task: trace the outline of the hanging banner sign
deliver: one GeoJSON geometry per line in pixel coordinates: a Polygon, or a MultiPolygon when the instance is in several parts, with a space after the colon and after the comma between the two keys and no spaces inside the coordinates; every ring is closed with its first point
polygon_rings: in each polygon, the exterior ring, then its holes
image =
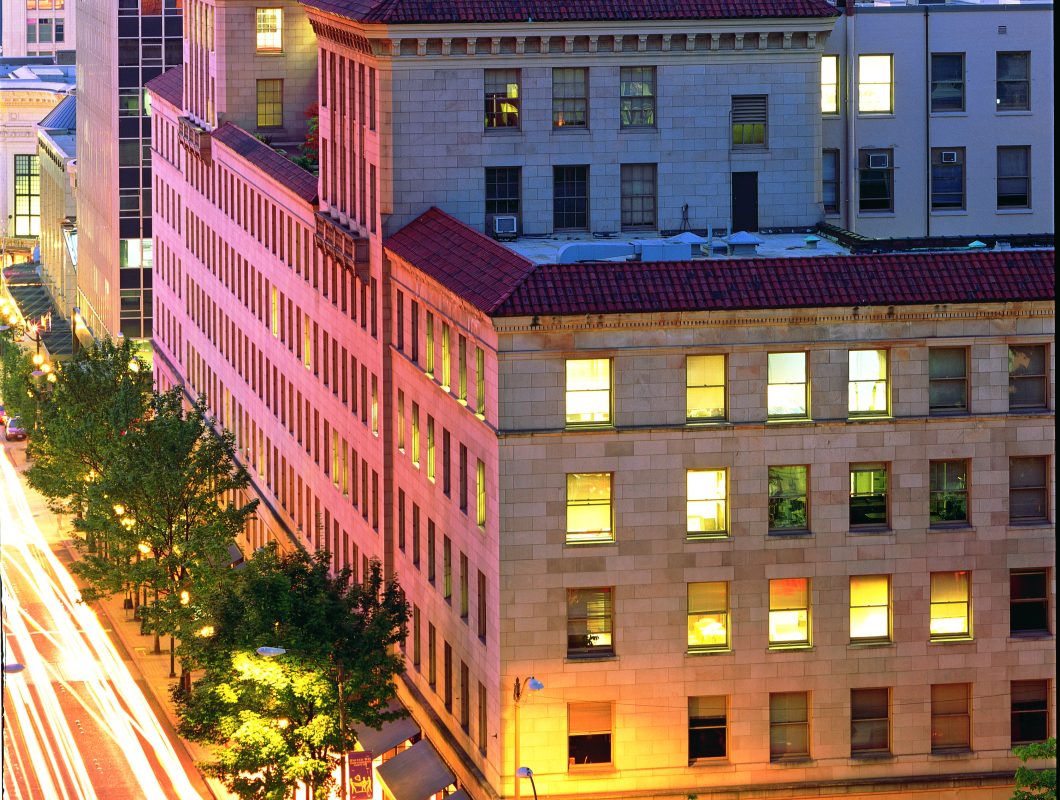
{"type": "Polygon", "coordinates": [[[373,800],[373,753],[366,751],[348,752],[349,796],[351,800],[373,800]]]}

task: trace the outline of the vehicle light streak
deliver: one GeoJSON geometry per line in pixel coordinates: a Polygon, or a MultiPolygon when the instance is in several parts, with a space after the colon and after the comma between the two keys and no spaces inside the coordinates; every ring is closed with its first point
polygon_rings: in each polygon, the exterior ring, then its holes
{"type": "MultiPolygon", "coordinates": [[[[24,664],[23,672],[5,676],[7,708],[24,738],[24,749],[12,745],[8,756],[24,759],[23,768],[40,786],[26,791],[59,800],[96,800],[99,796],[67,716],[60,703],[57,687],[81,706],[88,718],[116,743],[130,774],[145,798],[199,798],[167,735],[91,608],[81,602],[77,585],[51,549],[35,521],[12,464],[7,457],[0,457],[0,527],[3,549],[0,574],[3,580],[4,634],[6,658],[24,664]],[[29,591],[8,588],[21,585],[30,587],[29,591]],[[42,656],[42,649],[55,655],[42,656]]],[[[16,784],[5,777],[5,787],[16,784]]]]}

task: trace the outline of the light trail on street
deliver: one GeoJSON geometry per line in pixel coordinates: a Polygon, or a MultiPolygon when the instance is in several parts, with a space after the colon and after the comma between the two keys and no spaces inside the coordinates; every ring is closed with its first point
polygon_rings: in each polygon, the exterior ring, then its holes
{"type": "Polygon", "coordinates": [[[53,551],[34,518],[17,473],[5,452],[0,457],[0,578],[2,582],[3,657],[5,666],[16,663],[24,666],[21,672],[3,675],[3,794],[14,800],[197,800],[201,796],[193,787],[173,745],[93,611],[80,601],[78,586],[53,551]]]}

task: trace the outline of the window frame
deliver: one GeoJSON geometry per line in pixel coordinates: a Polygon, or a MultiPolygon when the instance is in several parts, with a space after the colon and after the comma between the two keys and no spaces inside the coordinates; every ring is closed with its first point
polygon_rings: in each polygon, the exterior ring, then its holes
{"type": "Polygon", "coordinates": [[[852,532],[857,532],[863,530],[890,530],[890,487],[891,483],[889,465],[884,462],[865,462],[849,464],[850,480],[850,494],[848,528],[852,532]],[[855,498],[878,496],[882,494],[885,520],[881,522],[854,522],[855,506],[855,498]],[[872,489],[868,491],[856,490],[855,474],[873,473],[883,473],[884,486],[882,492],[876,490],[876,479],[872,479],[872,489]]]}
{"type": "Polygon", "coordinates": [[[701,763],[709,763],[727,760],[729,753],[729,695],[703,695],[701,696],[688,696],[688,762],[690,766],[701,763]],[[693,740],[694,732],[701,731],[715,731],[722,730],[721,747],[723,751],[720,755],[693,755],[693,740]],[[717,721],[719,717],[699,716],[693,716],[693,701],[699,700],[714,701],[721,699],[722,713],[720,726],[717,721]]]}
{"type": "Polygon", "coordinates": [[[261,129],[275,130],[284,128],[284,80],[272,78],[264,79],[258,78],[256,82],[256,128],[261,129]],[[270,95],[279,96],[277,101],[274,96],[270,100],[270,95]],[[270,90],[275,90],[278,84],[278,93],[270,90]]]}
{"type": "Polygon", "coordinates": [[[730,146],[733,151],[760,151],[769,149],[769,94],[759,94],[755,95],[731,95],[730,100],[730,146]],[[738,122],[736,116],[747,117],[738,122]]]}
{"type": "Polygon", "coordinates": [[[965,68],[966,54],[962,52],[931,52],[930,57],[929,100],[931,113],[964,113],[966,109],[966,72],[965,68]],[[959,92],[960,106],[956,108],[936,107],[936,92],[948,85],[954,85],[959,92]],[[959,59],[959,80],[937,77],[936,72],[936,60],[946,59],[955,58],[959,59]]]}
{"type": "Polygon", "coordinates": [[[589,108],[589,69],[581,67],[565,67],[552,67],[552,131],[561,130],[568,128],[584,130],[589,128],[590,115],[589,108]],[[577,87],[577,81],[561,81],[557,84],[558,73],[581,73],[581,95],[573,94],[559,93],[558,89],[567,92],[569,87],[577,87]],[[564,118],[566,104],[570,104],[576,115],[579,103],[581,104],[580,111],[582,118],[582,122],[567,122],[564,118]],[[557,110],[557,103],[561,106],[557,110]]]}
{"type": "MultiPolygon", "coordinates": [[[[614,381],[613,358],[596,358],[564,359],[565,382],[564,386],[565,428],[595,428],[612,427],[614,423],[614,381]],[[602,392],[601,388],[581,389],[571,389],[571,364],[585,362],[601,362],[607,364],[607,393],[608,397],[606,419],[571,420],[572,413],[569,409],[572,392],[577,393],[602,392]]],[[[591,414],[601,414],[604,412],[593,410],[591,414]]]]}
{"type": "Polygon", "coordinates": [[[622,66],[619,73],[619,107],[620,129],[650,129],[657,127],[657,68],[653,66],[622,66]],[[626,87],[634,84],[647,86],[649,91],[634,94],[626,87]],[[634,122],[634,118],[642,118],[647,121],[634,122]],[[643,107],[633,107],[642,105],[637,100],[643,100],[643,107]],[[646,71],[638,75],[633,71],[646,71]]]}
{"type": "Polygon", "coordinates": [[[858,55],[857,73],[858,77],[858,115],[876,116],[885,115],[891,115],[895,114],[894,91],[894,53],[866,53],[858,55]],[[886,83],[876,81],[870,83],[863,80],[863,75],[865,59],[872,59],[875,58],[887,58],[889,67],[889,76],[886,83]],[[866,109],[865,106],[867,97],[866,88],[886,85],[888,101],[887,108],[866,109]]]}
{"type": "Polygon", "coordinates": [[[848,372],[847,376],[848,390],[848,417],[853,419],[860,418],[887,418],[891,416],[890,390],[891,386],[890,378],[891,366],[890,351],[885,348],[862,348],[848,350],[848,372]],[[883,378],[863,378],[853,379],[853,362],[855,353],[882,353],[884,362],[884,373],[883,378]],[[885,407],[882,411],[878,409],[862,410],[854,408],[854,400],[858,393],[855,387],[861,384],[878,384],[883,382],[885,407]]]}
{"type": "Polygon", "coordinates": [[[283,40],[284,16],[282,7],[256,7],[256,15],[256,43],[255,54],[280,54],[284,53],[283,40]],[[263,23],[267,24],[270,20],[263,18],[263,12],[277,12],[275,30],[263,30],[263,23]],[[273,46],[268,45],[262,46],[262,36],[275,37],[278,43],[273,46]]]}
{"type": "Polygon", "coordinates": [[[597,473],[580,472],[576,473],[566,473],[566,510],[565,545],[608,544],[615,542],[614,507],[614,473],[597,473]],[[571,508],[602,506],[607,506],[607,527],[596,531],[571,531],[571,508]],[[607,477],[607,495],[606,502],[592,499],[591,497],[572,499],[572,483],[575,483],[577,478],[599,478],[603,476],[607,477]]]}
{"type": "Polygon", "coordinates": [[[553,231],[587,231],[590,226],[590,165],[572,165],[553,165],[553,231]],[[573,193],[575,188],[583,186],[582,194],[573,193]],[[566,193],[561,195],[561,187],[567,187],[562,190],[566,193]],[[579,204],[584,206],[579,209],[579,204]]]}
{"type": "MultiPolygon", "coordinates": [[[[1050,679],[1037,679],[1033,680],[1010,680],[1010,746],[1017,746],[1046,741],[1051,735],[1049,709],[1050,679]],[[1042,687],[1040,706],[1028,708],[1017,708],[1017,686],[1029,688],[1033,685],[1042,687]],[[1032,715],[1042,718],[1038,724],[1042,732],[1040,736],[1032,738],[1017,735],[1017,722],[1028,718],[1032,715]]],[[[1033,700],[1038,701],[1037,696],[1033,700]]]]}
{"type": "Polygon", "coordinates": [[[1031,55],[1031,51],[996,51],[995,66],[995,112],[1026,112],[1031,110],[1032,106],[1031,55]],[[1001,66],[1003,57],[1024,57],[1026,64],[1026,77],[1015,79],[1001,77],[1001,66]],[[1011,84],[1025,84],[1025,102],[1002,104],[1002,86],[1011,84]]]}
{"type": "Polygon", "coordinates": [[[812,649],[812,580],[808,577],[802,578],[774,578],[768,580],[768,605],[767,632],[768,649],[775,650],[812,649]],[[774,615],[793,613],[804,613],[804,622],[805,636],[801,639],[774,639],[774,615]],[[803,583],[804,605],[785,605],[775,604],[774,593],[774,584],[799,581],[803,583]]]}
{"type": "MultiPolygon", "coordinates": [[[[730,493],[728,468],[723,467],[708,467],[686,470],[686,540],[718,539],[730,537],[729,499],[730,493]],[[721,527],[713,530],[696,530],[691,528],[692,512],[693,503],[720,504],[723,517],[723,523],[721,527]],[[721,497],[692,497],[692,475],[700,473],[716,473],[721,475],[720,483],[722,488],[721,497]]],[[[701,514],[699,518],[706,519],[701,514]]]]}
{"type": "Polygon", "coordinates": [[[517,230],[522,232],[522,215],[521,166],[486,166],[484,170],[484,211],[487,235],[493,235],[492,220],[498,216],[515,216],[517,220],[517,230]],[[501,198],[498,193],[502,187],[510,190],[514,186],[516,191],[515,196],[508,195],[501,198]],[[494,196],[490,197],[492,188],[494,196]]]}
{"type": "Polygon", "coordinates": [[[767,527],[768,535],[777,536],[807,534],[810,530],[810,469],[808,465],[772,465],[767,468],[767,527]],[[774,516],[773,512],[774,502],[783,503],[798,499],[803,498],[804,507],[803,514],[805,518],[805,526],[774,527],[774,516]],[[793,469],[803,469],[804,490],[802,495],[781,491],[782,483],[774,483],[773,470],[790,470],[793,469]],[[779,487],[774,492],[774,486],[779,487]]]}
{"type": "Polygon", "coordinates": [[[1020,456],[1009,458],[1009,525],[1047,525],[1051,518],[1050,489],[1050,461],[1048,456],[1020,456]],[[1013,512],[1014,508],[1013,496],[1016,492],[1026,494],[1033,492],[1040,495],[1040,500],[1038,504],[1042,511],[1041,515],[1026,515],[1014,516],[1013,512]],[[1014,484],[1013,479],[1015,471],[1016,462],[1040,462],[1041,470],[1041,483],[1029,484],[1014,484]]]}
{"type": "Polygon", "coordinates": [[[934,416],[943,416],[965,414],[970,412],[969,397],[970,393],[969,368],[969,351],[967,347],[929,347],[928,352],[928,393],[929,415],[934,416]],[[935,365],[932,360],[933,354],[960,353],[963,361],[963,375],[959,376],[951,375],[932,375],[935,365]],[[963,388],[963,403],[959,405],[932,405],[932,389],[939,384],[956,384],[958,382],[963,388]]]}
{"type": "Polygon", "coordinates": [[[894,159],[894,149],[878,148],[863,148],[859,150],[858,173],[858,214],[893,214],[895,210],[894,159]],[[880,185],[885,190],[885,194],[881,194],[878,198],[869,198],[877,203],[878,207],[866,207],[866,186],[880,185]],[[888,155],[888,167],[884,169],[870,169],[868,160],[870,155],[888,155]]]}
{"type": "Polygon", "coordinates": [[[616,654],[614,638],[615,629],[614,620],[614,587],[575,587],[567,589],[567,619],[566,632],[567,637],[566,660],[588,660],[600,658],[613,658],[616,654]],[[589,607],[590,602],[595,599],[588,593],[598,593],[602,602],[602,611],[594,614],[589,607]],[[584,616],[572,616],[572,611],[576,609],[578,601],[586,606],[584,616]],[[597,646],[592,640],[599,635],[606,635],[609,643],[597,646]],[[572,648],[572,638],[583,636],[587,643],[572,648]],[[585,627],[584,633],[578,630],[578,627],[585,627]],[[594,626],[599,626],[599,630],[594,630],[594,626]]]}
{"type": "Polygon", "coordinates": [[[1035,568],[1009,569],[1009,613],[1010,619],[1009,638],[1035,638],[1051,636],[1050,599],[1049,595],[1050,581],[1050,576],[1048,567],[1035,568]],[[1032,604],[1041,608],[1040,618],[1044,623],[1044,627],[1022,627],[1018,629],[1014,627],[1016,616],[1014,610],[1019,606],[1031,606],[1032,604]],[[1040,576],[1042,587],[1040,595],[1021,594],[1017,596],[1015,590],[1018,578],[1023,577],[1040,576]]]}
{"type": "Polygon", "coordinates": [[[972,751],[972,706],[973,696],[971,683],[949,683],[947,684],[932,684],[930,688],[931,753],[964,752],[972,751]],[[964,741],[950,744],[936,744],[936,739],[940,735],[936,725],[943,720],[959,718],[967,719],[965,726],[967,733],[964,741]],[[964,699],[964,711],[949,711],[943,712],[937,708],[945,702],[951,701],[956,698],[937,698],[935,694],[942,694],[941,689],[949,690],[959,686],[965,688],[964,699]]]}
{"type": "Polygon", "coordinates": [[[973,639],[973,630],[972,587],[971,572],[967,570],[953,570],[949,571],[931,572],[929,578],[929,639],[933,642],[958,641],[968,641],[973,639]],[[948,611],[957,610],[963,605],[964,629],[959,631],[944,631],[938,632],[932,629],[937,621],[958,617],[946,617],[940,616],[948,611]],[[937,580],[940,584],[952,577],[957,578],[958,589],[963,589],[963,600],[936,599],[938,592],[944,592],[945,586],[937,586],[937,580]]]}
{"type": "Polygon", "coordinates": [[[686,652],[691,655],[708,653],[731,652],[732,646],[731,601],[729,581],[695,581],[686,584],[686,622],[687,626],[686,645],[686,652]],[[724,629],[724,643],[704,644],[692,642],[692,632],[702,618],[716,618],[721,616],[724,629]],[[724,604],[718,607],[711,607],[705,602],[702,607],[693,602],[693,586],[700,587],[710,587],[697,593],[706,596],[718,591],[718,586],[723,587],[724,604]]]}
{"type": "Polygon", "coordinates": [[[614,704],[609,701],[583,701],[578,703],[567,703],[568,770],[592,769],[614,764],[614,704]],[[610,727],[606,733],[601,730],[585,731],[579,730],[574,732],[572,720],[574,706],[602,706],[607,705],[610,710],[610,727]],[[597,737],[606,735],[609,749],[609,757],[607,761],[597,761],[578,763],[572,754],[571,741],[575,736],[584,737],[597,737]]]}
{"type": "Polygon", "coordinates": [[[932,211],[964,211],[967,207],[967,185],[966,152],[965,147],[935,147],[930,149],[930,207],[932,211]],[[959,203],[955,199],[941,200],[945,197],[953,197],[957,194],[952,191],[941,191],[937,186],[944,180],[953,180],[953,175],[947,176],[942,174],[948,169],[952,169],[959,166],[959,176],[960,184],[959,203]],[[942,163],[942,152],[954,152],[958,155],[956,165],[942,163]]]}
{"type": "Polygon", "coordinates": [[[970,526],[969,481],[970,463],[968,459],[944,459],[929,461],[929,526],[933,529],[941,529],[970,526]],[[937,515],[935,509],[940,506],[947,507],[951,498],[963,498],[964,516],[960,519],[944,519],[941,514],[937,515]],[[963,480],[963,488],[948,488],[949,478],[947,466],[960,464],[964,476],[958,476],[958,480],[963,480]],[[936,476],[937,468],[947,469],[941,485],[936,486],[936,476]]]}
{"type": "Polygon", "coordinates": [[[1008,348],[1009,374],[1009,398],[1008,411],[1013,412],[1047,410],[1049,405],[1049,348],[1046,343],[1033,343],[1023,344],[1009,343],[1008,348]],[[1035,351],[1041,351],[1041,372],[1027,373],[1018,373],[1019,365],[1014,365],[1019,350],[1030,352],[1035,351]],[[1021,383],[1029,383],[1032,381],[1040,383],[1041,402],[1027,403],[1028,402],[1013,403],[1017,385],[1021,383]]]}
{"type": "Polygon", "coordinates": [[[840,59],[838,55],[830,54],[824,54],[821,58],[821,115],[827,117],[839,117],[841,108],[840,75],[840,59]],[[834,64],[833,83],[825,81],[827,77],[825,65],[828,61],[834,64]],[[830,98],[833,105],[833,110],[829,110],[825,98],[830,98]],[[830,92],[826,91],[826,87],[832,87],[830,92]]]}
{"type": "Polygon", "coordinates": [[[658,221],[658,169],[655,163],[620,164],[620,226],[622,231],[648,231],[657,229],[658,221]],[[649,185],[651,186],[651,194],[635,194],[627,191],[627,187],[649,185]],[[631,173],[637,170],[646,170],[651,174],[638,177],[631,175],[627,177],[627,173],[631,173]],[[635,208],[638,200],[643,204],[641,208],[635,208]],[[645,210],[650,203],[650,212],[645,210]]]}
{"type": "Polygon", "coordinates": [[[770,692],[769,699],[770,762],[795,761],[807,760],[811,758],[812,744],[811,709],[811,698],[809,690],[801,692],[770,692]],[[805,750],[796,752],[782,751],[775,749],[774,741],[779,728],[786,728],[800,726],[805,727],[805,737],[806,745],[805,750]],[[794,697],[799,695],[803,696],[805,709],[804,719],[798,720],[787,720],[781,721],[774,719],[779,709],[775,708],[775,700],[784,697],[794,697]]]}
{"type": "Polygon", "coordinates": [[[1000,146],[996,147],[997,159],[996,198],[996,209],[1000,211],[1012,209],[1032,209],[1032,193],[1031,147],[1027,145],[1018,145],[1016,146],[1000,146]],[[1004,153],[1013,153],[1018,151],[1024,154],[1025,166],[1023,175],[1002,175],[1002,159],[1004,153]],[[1015,181],[1025,181],[1026,188],[1022,195],[1008,191],[1003,195],[1001,191],[1002,182],[1010,183],[1015,181]],[[1018,198],[1022,196],[1025,202],[1008,202],[1002,203],[1002,198],[1018,198]]]}
{"type": "Polygon", "coordinates": [[[484,132],[494,131],[521,130],[522,115],[521,110],[522,88],[521,69],[498,68],[498,69],[483,69],[484,132]],[[515,95],[510,94],[512,85],[515,85],[515,95]],[[502,94],[500,90],[502,77],[504,89],[502,94]],[[490,78],[498,79],[491,84],[490,78]],[[513,108],[503,108],[504,104],[513,108]],[[508,80],[514,76],[514,81],[508,80]]]}
{"type": "Polygon", "coordinates": [[[891,711],[892,699],[891,687],[857,687],[850,690],[850,754],[852,758],[890,755],[892,751],[891,711]],[[886,693],[885,708],[885,716],[855,716],[857,708],[855,697],[856,693],[881,692],[886,693]],[[877,726],[882,721],[886,728],[886,743],[884,747],[856,746],[857,732],[859,724],[872,728],[874,722],[877,726]]]}
{"type": "Polygon", "coordinates": [[[841,188],[842,182],[840,173],[841,171],[840,150],[836,148],[823,148],[822,153],[822,198],[823,214],[828,215],[839,215],[841,203],[841,188]],[[830,156],[833,160],[834,170],[834,178],[827,178],[825,166],[830,156]],[[834,185],[834,204],[830,205],[827,199],[826,187],[834,185]]]}
{"type": "Polygon", "coordinates": [[[767,419],[771,421],[796,420],[811,419],[810,400],[809,352],[805,351],[783,351],[767,353],[767,379],[766,390],[767,400],[766,405],[767,419]],[[791,387],[801,385],[803,388],[803,408],[801,412],[789,413],[774,413],[770,411],[770,389],[775,386],[780,387],[791,387]],[[802,369],[803,373],[803,381],[799,382],[772,381],[772,362],[774,357],[793,356],[801,355],[803,359],[802,369]]]}
{"type": "Polygon", "coordinates": [[[893,614],[892,609],[893,603],[892,576],[888,574],[867,574],[865,575],[850,575],[849,580],[850,644],[855,646],[864,645],[890,645],[893,640],[893,614]],[[860,609],[872,609],[874,608],[884,608],[886,612],[887,630],[885,634],[860,636],[855,636],[854,611],[860,609]],[[855,582],[859,579],[880,579],[884,579],[886,587],[886,603],[865,603],[854,605],[854,592],[855,582]]]}
{"type": "MultiPolygon", "coordinates": [[[[686,423],[690,424],[723,422],[727,421],[728,404],[727,399],[727,377],[728,359],[727,354],[696,354],[685,357],[686,395],[686,423]],[[692,390],[708,390],[721,388],[722,402],[721,415],[705,416],[692,414],[693,409],[689,395],[692,390]],[[690,363],[692,359],[719,359],[720,357],[722,384],[690,384],[691,374],[690,363]]],[[[705,368],[709,371],[709,367],[705,368]]]]}

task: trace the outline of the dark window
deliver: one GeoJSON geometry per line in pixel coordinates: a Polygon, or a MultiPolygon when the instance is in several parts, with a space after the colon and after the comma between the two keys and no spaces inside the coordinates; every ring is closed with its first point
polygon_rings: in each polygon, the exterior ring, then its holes
{"type": "Polygon", "coordinates": [[[1046,741],[1049,735],[1048,704],[1049,681],[1045,680],[1011,681],[1011,745],[1015,745],[1046,741]]]}
{"type": "Polygon", "coordinates": [[[1030,148],[1025,146],[997,147],[997,205],[998,209],[1009,208],[1030,208],[1030,148]]]}
{"type": "MultiPolygon", "coordinates": [[[[521,171],[519,167],[486,167],[485,172],[485,211],[488,223],[490,216],[501,215],[513,215],[518,216],[520,212],[521,180],[520,175],[521,171]]],[[[487,233],[492,233],[492,228],[487,225],[487,233]]]]}
{"type": "Polygon", "coordinates": [[[485,643],[487,638],[487,584],[486,577],[480,570],[477,574],[477,633],[480,640],[485,643]]]}
{"type": "Polygon", "coordinates": [[[965,208],[965,148],[931,148],[931,209],[936,210],[959,210],[965,208]]]}
{"type": "Polygon", "coordinates": [[[613,635],[612,588],[592,588],[590,589],[567,589],[567,657],[602,656],[614,656],[613,635]]]}
{"type": "Polygon", "coordinates": [[[1029,570],[1011,570],[1010,575],[1010,632],[1013,636],[1031,634],[1049,634],[1047,586],[1047,571],[1043,569],[1031,569],[1029,570]]]}
{"type": "Polygon", "coordinates": [[[569,765],[608,764],[612,762],[612,711],[611,704],[607,702],[586,702],[568,704],[568,747],[569,765]]]}
{"type": "Polygon", "coordinates": [[[768,486],[769,532],[804,531],[808,529],[808,466],[785,466],[783,467],[770,467],[768,473],[768,486]]]}
{"type": "Polygon", "coordinates": [[[620,71],[620,113],[621,127],[651,127],[655,125],[656,72],[654,67],[623,67],[620,71]]]}
{"type": "Polygon", "coordinates": [[[1001,111],[1030,109],[1030,70],[1029,66],[1030,52],[998,52],[996,74],[996,109],[1001,111]]]}
{"type": "Polygon", "coordinates": [[[519,128],[520,98],[520,71],[508,69],[486,69],[484,75],[485,129],[502,128],[519,128]]]}
{"type": "Polygon", "coordinates": [[[933,413],[968,411],[968,383],[967,352],[966,348],[930,348],[929,353],[929,409],[933,413]]]}
{"type": "Polygon", "coordinates": [[[851,755],[870,753],[881,754],[890,753],[889,688],[851,689],[851,755]]]}
{"type": "Polygon", "coordinates": [[[931,112],[959,112],[965,110],[964,69],[964,53],[931,54],[931,112]]]}
{"type": "Polygon", "coordinates": [[[621,225],[623,230],[652,229],[656,227],[656,204],[657,185],[655,164],[622,164],[621,169],[621,225]]]}
{"type": "Polygon", "coordinates": [[[1047,404],[1047,362],[1045,345],[1009,346],[1009,409],[1045,409],[1047,404]]]}
{"type": "Polygon", "coordinates": [[[930,461],[930,522],[932,526],[944,526],[948,524],[968,523],[968,488],[967,484],[968,472],[967,462],[962,459],[952,461],[930,461]]]}
{"type": "Polygon", "coordinates": [[[834,149],[823,150],[822,171],[822,194],[825,214],[839,214],[840,183],[839,178],[839,151],[834,149]]]}
{"type": "Polygon", "coordinates": [[[770,693],[770,756],[773,761],[789,758],[804,758],[809,756],[809,701],[807,692],[770,693]]]}
{"type": "Polygon", "coordinates": [[[555,230],[588,229],[588,180],[589,168],[585,166],[555,166],[554,171],[554,219],[553,226],[555,230]]]}
{"type": "Polygon", "coordinates": [[[1044,522],[1048,520],[1048,478],[1047,459],[1043,457],[1010,458],[1009,479],[1010,477],[1009,510],[1010,522],[1044,522]]]}
{"type": "Polygon", "coordinates": [[[588,70],[584,68],[554,68],[552,72],[552,116],[554,128],[571,127],[586,127],[588,122],[587,108],[588,104],[588,70]]]}
{"type": "Polygon", "coordinates": [[[727,754],[727,698],[723,696],[688,697],[688,710],[689,762],[709,758],[725,758],[727,754]]]}
{"type": "Polygon", "coordinates": [[[859,211],[882,212],[890,212],[894,210],[893,175],[893,150],[880,150],[876,151],[862,150],[859,154],[859,211]]]}
{"type": "Polygon", "coordinates": [[[931,752],[971,749],[970,707],[971,703],[971,684],[969,683],[931,685],[931,752]]]}
{"type": "Polygon", "coordinates": [[[888,503],[887,470],[884,465],[876,464],[853,465],[850,470],[850,504],[849,523],[851,527],[867,526],[880,527],[888,525],[888,503]]]}

